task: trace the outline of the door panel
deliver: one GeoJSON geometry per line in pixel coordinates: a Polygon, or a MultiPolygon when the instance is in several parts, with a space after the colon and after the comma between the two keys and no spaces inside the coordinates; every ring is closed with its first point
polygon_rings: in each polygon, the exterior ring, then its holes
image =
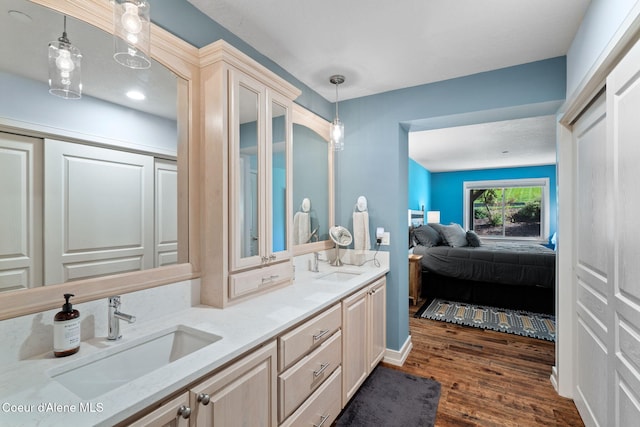
{"type": "Polygon", "coordinates": [[[153,267],[153,157],[114,150],[51,140],[45,140],[45,213],[47,220],[44,229],[45,243],[45,284],[60,283],[70,280],[145,269],[153,267]]]}
{"type": "Polygon", "coordinates": [[[575,276],[577,321],[576,326],[576,380],[575,402],[586,425],[608,425],[610,401],[612,397],[610,359],[611,340],[610,335],[612,286],[610,278],[611,274],[612,247],[611,242],[612,222],[605,219],[612,216],[612,185],[609,148],[607,144],[605,96],[601,96],[579,120],[574,127],[574,150],[576,154],[575,205],[578,214],[575,220],[576,254],[575,276]]]}
{"type": "Polygon", "coordinates": [[[27,137],[4,133],[0,133],[0,292],[9,290],[29,288],[42,285],[42,255],[39,250],[42,237],[42,139],[27,137]]]}
{"type": "Polygon", "coordinates": [[[640,204],[638,197],[638,165],[640,161],[640,122],[637,115],[640,110],[640,45],[636,44],[616,67],[607,80],[608,139],[611,143],[614,155],[612,164],[614,181],[615,224],[614,243],[614,317],[613,324],[615,341],[613,362],[615,374],[615,425],[619,426],[635,424],[640,417],[640,285],[638,278],[640,274],[640,247],[637,236],[637,215],[640,204]]]}
{"type": "Polygon", "coordinates": [[[178,260],[178,214],[177,165],[175,161],[155,159],[155,252],[154,257],[155,263],[154,267],[176,264],[178,260]]]}

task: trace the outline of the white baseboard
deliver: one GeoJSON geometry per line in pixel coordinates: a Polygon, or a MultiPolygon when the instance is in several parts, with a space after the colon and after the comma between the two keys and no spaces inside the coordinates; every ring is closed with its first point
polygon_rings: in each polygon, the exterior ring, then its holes
{"type": "Polygon", "coordinates": [[[400,350],[392,350],[387,348],[383,358],[383,362],[393,365],[398,366],[402,366],[409,354],[412,348],[411,336],[409,335],[405,342],[400,350]]]}
{"type": "Polygon", "coordinates": [[[557,378],[557,371],[556,366],[553,366],[552,368],[552,372],[550,376],[550,380],[556,392],[559,393],[558,383],[557,378]]]}

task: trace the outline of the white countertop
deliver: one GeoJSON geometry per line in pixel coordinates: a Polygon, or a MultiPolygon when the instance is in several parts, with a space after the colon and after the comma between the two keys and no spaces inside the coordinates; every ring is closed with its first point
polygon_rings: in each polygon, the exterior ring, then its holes
{"type": "MultiPolygon", "coordinates": [[[[74,355],[56,359],[51,352],[4,367],[0,373],[0,425],[23,426],[113,425],[181,389],[262,343],[266,342],[310,316],[334,304],[376,278],[381,277],[389,271],[387,262],[382,262],[382,266],[376,267],[369,263],[362,267],[346,266],[338,268],[320,262],[320,273],[313,273],[298,267],[294,284],[222,309],[203,306],[193,307],[155,322],[127,326],[120,341],[109,341],[103,336],[82,342],[80,351],[74,355]],[[177,325],[183,325],[221,336],[220,340],[122,386],[91,400],[83,400],[50,377],[51,371],[59,372],[65,365],[77,363],[79,359],[95,359],[105,349],[122,345],[150,334],[177,325]],[[357,271],[362,273],[345,282],[330,282],[318,280],[323,275],[338,270],[357,271]]],[[[386,259],[385,254],[379,254],[378,258],[386,259]]]]}

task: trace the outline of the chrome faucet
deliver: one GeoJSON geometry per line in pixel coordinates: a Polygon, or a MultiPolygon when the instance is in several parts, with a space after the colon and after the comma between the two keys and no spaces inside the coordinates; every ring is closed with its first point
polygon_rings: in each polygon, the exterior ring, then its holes
{"type": "Polygon", "coordinates": [[[312,260],[309,260],[309,271],[314,272],[319,272],[319,254],[318,252],[314,252],[313,255],[313,262],[310,261],[312,260]]]}
{"type": "Polygon", "coordinates": [[[124,320],[130,323],[134,323],[136,320],[135,316],[123,313],[122,314],[119,310],[121,303],[121,296],[113,296],[109,297],[108,320],[108,335],[107,339],[112,340],[117,340],[121,338],[119,320],[124,320]]]}

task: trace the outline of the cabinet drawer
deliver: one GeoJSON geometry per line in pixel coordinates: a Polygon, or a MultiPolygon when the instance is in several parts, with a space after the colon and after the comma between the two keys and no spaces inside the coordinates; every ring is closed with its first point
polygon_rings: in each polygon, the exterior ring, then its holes
{"type": "Polygon", "coordinates": [[[341,394],[342,368],[338,367],[334,372],[310,397],[296,412],[281,425],[281,427],[300,426],[317,426],[330,427],[341,411],[341,394]]]}
{"type": "Polygon", "coordinates": [[[324,312],[318,315],[291,331],[281,336],[278,341],[279,361],[279,373],[289,367],[307,353],[328,339],[336,331],[340,328],[342,320],[342,315],[339,303],[324,312]]]}
{"type": "Polygon", "coordinates": [[[288,262],[277,264],[239,273],[233,274],[229,276],[229,299],[231,300],[264,290],[292,280],[292,265],[288,262]]]}
{"type": "Polygon", "coordinates": [[[284,420],[316,389],[340,366],[341,362],[342,345],[341,338],[341,331],[338,331],[317,349],[305,357],[292,367],[279,376],[278,380],[279,384],[279,416],[280,422],[284,420]]]}

